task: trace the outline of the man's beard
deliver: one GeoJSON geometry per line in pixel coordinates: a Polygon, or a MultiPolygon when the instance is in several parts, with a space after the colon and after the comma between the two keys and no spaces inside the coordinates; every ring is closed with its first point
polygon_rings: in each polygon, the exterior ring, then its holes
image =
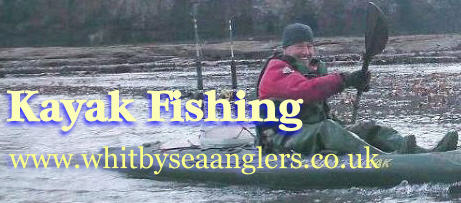
{"type": "Polygon", "coordinates": [[[296,57],[297,60],[302,63],[306,65],[308,65],[310,62],[312,58],[312,56],[304,56],[302,57],[296,57]]]}

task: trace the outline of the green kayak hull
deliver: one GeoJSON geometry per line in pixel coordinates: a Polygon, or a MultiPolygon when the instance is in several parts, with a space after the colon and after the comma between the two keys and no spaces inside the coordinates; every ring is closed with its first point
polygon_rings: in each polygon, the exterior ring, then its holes
{"type": "MultiPolygon", "coordinates": [[[[210,155],[215,154],[235,154],[241,157],[245,154],[254,154],[254,160],[248,163],[257,167],[260,159],[264,163],[268,155],[259,156],[258,150],[251,148],[203,149],[186,148],[163,150],[156,145],[143,147],[143,154],[158,154],[161,159],[166,155],[177,154],[179,162],[184,155],[189,154],[195,157],[199,154],[204,154],[208,156],[208,169],[194,167],[189,169],[182,166],[175,168],[178,164],[174,164],[167,159],[159,173],[160,165],[155,162],[150,168],[140,169],[140,159],[122,159],[121,154],[127,154],[132,149],[134,154],[139,154],[139,147],[117,148],[110,148],[105,152],[113,155],[107,156],[110,167],[117,163],[118,168],[116,170],[128,173],[131,177],[165,180],[221,183],[224,184],[257,185],[276,188],[336,188],[359,187],[390,187],[398,185],[403,181],[408,181],[409,184],[434,183],[453,183],[461,181],[461,150],[436,153],[412,154],[393,154],[379,155],[375,160],[379,168],[372,167],[366,168],[365,154],[362,158],[362,168],[351,168],[349,164],[350,157],[348,155],[338,156],[338,167],[332,168],[325,167],[325,162],[319,161],[315,164],[323,168],[314,168],[313,166],[297,168],[290,168],[290,163],[295,163],[291,160],[284,160],[286,168],[269,168],[265,165],[255,170],[251,175],[242,174],[243,161],[240,162],[240,168],[235,167],[236,160],[230,159],[232,168],[214,169],[210,168],[210,162],[217,159],[209,159],[210,155]],[[127,168],[121,168],[123,163],[127,168]],[[167,167],[171,163],[173,168],[167,167]],[[343,164],[347,167],[339,167],[343,164]]],[[[309,163],[313,156],[302,157],[304,163],[309,163]]],[[[194,166],[200,159],[185,163],[189,166],[194,166]]],[[[329,159],[328,166],[334,165],[334,159],[329,159]]],[[[144,156],[143,163],[149,163],[150,159],[144,156]]],[[[222,166],[227,166],[227,161],[224,157],[222,166]]],[[[358,161],[352,162],[354,167],[358,167],[358,161]]],[[[280,160],[274,164],[282,165],[280,160]]],[[[205,164],[202,159],[201,165],[205,164]]]]}

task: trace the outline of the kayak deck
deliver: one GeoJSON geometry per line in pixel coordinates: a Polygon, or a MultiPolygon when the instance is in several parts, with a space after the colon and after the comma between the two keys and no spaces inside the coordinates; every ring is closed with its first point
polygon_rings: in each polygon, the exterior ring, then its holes
{"type": "Polygon", "coordinates": [[[118,148],[109,148],[107,152],[116,156],[108,156],[108,161],[111,166],[116,162],[118,166],[117,170],[127,173],[131,176],[139,178],[147,178],[159,180],[170,180],[211,182],[227,184],[254,185],[263,185],[268,187],[287,188],[339,188],[365,186],[370,187],[389,187],[397,185],[406,180],[409,184],[430,183],[452,183],[461,181],[461,150],[447,152],[416,154],[392,154],[380,155],[374,159],[380,168],[366,167],[365,155],[362,159],[362,168],[353,168],[358,166],[359,159],[352,160],[348,155],[338,156],[338,167],[328,168],[324,165],[334,166],[334,158],[329,159],[328,163],[323,160],[312,161],[312,156],[301,157],[302,167],[294,168],[289,166],[299,166],[296,161],[289,159],[273,161],[266,165],[268,155],[259,154],[257,149],[249,147],[215,148],[200,149],[196,147],[169,149],[160,149],[159,145],[153,144],[142,147],[143,154],[151,154],[154,160],[164,161],[163,165],[156,161],[152,161],[152,166],[141,170],[140,165],[148,166],[151,160],[147,157],[123,160],[121,156],[126,155],[131,151],[135,154],[140,155],[140,147],[118,148]],[[211,167],[212,162],[217,160],[219,154],[222,158],[221,165],[225,168],[218,168],[215,161],[215,169],[211,167]],[[177,164],[172,157],[180,162],[185,155],[187,162],[177,164]],[[250,176],[242,173],[242,168],[248,173],[253,172],[250,176]],[[312,165],[315,161],[316,166],[324,166],[320,168],[316,168],[312,165]],[[249,156],[254,156],[250,162],[249,156]],[[124,163],[127,168],[121,168],[124,163]],[[239,156],[238,160],[232,155],[239,156]],[[281,168],[283,161],[285,168],[281,168]],[[279,167],[272,168],[274,164],[279,167]],[[231,157],[229,160],[226,154],[231,157]],[[215,158],[211,157],[215,153],[215,158]],[[203,156],[207,156],[204,161],[203,156]],[[189,159],[194,156],[194,160],[189,159]],[[130,167],[131,165],[137,168],[130,167]]]}

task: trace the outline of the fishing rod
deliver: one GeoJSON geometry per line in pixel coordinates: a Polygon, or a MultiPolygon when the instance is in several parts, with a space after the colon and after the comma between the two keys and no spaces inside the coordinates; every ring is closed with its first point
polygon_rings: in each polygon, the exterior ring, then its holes
{"type": "MultiPolygon", "coordinates": [[[[201,53],[199,42],[198,28],[197,21],[198,5],[200,5],[197,2],[193,3],[192,13],[194,28],[195,47],[196,53],[196,58],[195,60],[196,64],[197,84],[197,88],[198,92],[195,96],[196,99],[203,100],[203,79],[202,72],[201,55],[200,51],[201,53]]],[[[204,129],[203,122],[200,125],[200,130],[199,139],[201,139],[205,134],[206,133],[204,129]]],[[[204,101],[200,108],[203,111],[205,105],[204,101]]]]}
{"type": "Polygon", "coordinates": [[[193,4],[193,9],[192,14],[194,26],[195,47],[196,51],[196,64],[197,84],[197,88],[199,92],[198,94],[199,98],[202,98],[203,90],[203,83],[202,68],[200,52],[199,37],[198,33],[197,18],[198,3],[194,3],[196,4],[193,4]]]}
{"type": "Polygon", "coordinates": [[[230,43],[231,61],[231,68],[232,86],[233,92],[232,96],[234,96],[237,90],[237,83],[236,66],[234,57],[233,42],[233,33],[232,22],[233,24],[232,18],[228,21],[229,25],[229,35],[230,43]]]}

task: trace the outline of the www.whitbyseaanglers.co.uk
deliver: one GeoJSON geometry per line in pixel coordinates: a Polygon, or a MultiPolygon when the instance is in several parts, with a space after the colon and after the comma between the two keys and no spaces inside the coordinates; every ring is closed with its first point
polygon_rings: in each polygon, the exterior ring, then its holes
{"type": "Polygon", "coordinates": [[[14,169],[22,168],[87,168],[122,169],[153,169],[154,175],[159,175],[166,166],[169,169],[176,169],[180,168],[187,169],[241,169],[241,173],[247,175],[253,174],[259,169],[265,168],[272,169],[309,169],[307,168],[319,169],[323,168],[332,169],[338,168],[343,169],[351,169],[372,168],[376,169],[389,167],[392,159],[380,159],[378,154],[370,154],[369,148],[365,147],[365,154],[347,154],[341,158],[334,154],[315,154],[307,158],[298,153],[286,154],[270,154],[263,156],[261,147],[257,147],[257,153],[237,154],[224,154],[220,153],[208,154],[202,153],[198,154],[178,153],[144,153],[144,147],[140,145],[136,151],[132,149],[128,150],[124,147],[117,153],[111,153],[108,146],[106,146],[103,153],[93,154],[9,154],[9,162],[14,169]],[[262,157],[261,159],[254,160],[258,157],[262,157]]]}

